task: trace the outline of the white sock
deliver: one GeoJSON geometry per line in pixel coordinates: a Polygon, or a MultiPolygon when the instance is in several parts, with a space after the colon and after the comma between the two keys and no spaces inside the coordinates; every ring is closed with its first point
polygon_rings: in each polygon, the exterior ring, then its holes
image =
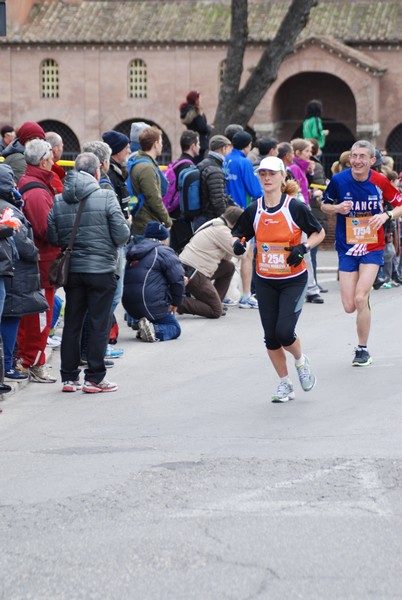
{"type": "Polygon", "coordinates": [[[298,367],[304,364],[305,360],[305,358],[303,354],[302,354],[300,358],[296,359],[295,360],[295,365],[298,367]]]}

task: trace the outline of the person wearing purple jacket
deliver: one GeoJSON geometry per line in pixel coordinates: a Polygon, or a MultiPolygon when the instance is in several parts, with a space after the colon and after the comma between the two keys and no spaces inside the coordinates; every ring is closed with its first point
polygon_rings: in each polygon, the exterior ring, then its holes
{"type": "Polygon", "coordinates": [[[310,160],[312,153],[311,143],[307,140],[300,138],[295,138],[291,143],[294,153],[293,163],[289,167],[289,169],[292,173],[301,190],[306,205],[309,206],[309,191],[308,193],[309,184],[307,176],[307,173],[314,174],[314,168],[310,160]]]}

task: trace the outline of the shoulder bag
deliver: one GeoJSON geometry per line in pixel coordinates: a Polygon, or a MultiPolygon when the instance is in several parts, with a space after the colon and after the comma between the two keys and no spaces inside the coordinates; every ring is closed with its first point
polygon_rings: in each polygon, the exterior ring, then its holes
{"type": "Polygon", "coordinates": [[[51,263],[49,271],[49,282],[56,287],[62,287],[66,285],[68,278],[70,264],[71,254],[74,242],[83,210],[84,199],[81,199],[79,207],[67,247],[59,253],[55,260],[51,263]]]}

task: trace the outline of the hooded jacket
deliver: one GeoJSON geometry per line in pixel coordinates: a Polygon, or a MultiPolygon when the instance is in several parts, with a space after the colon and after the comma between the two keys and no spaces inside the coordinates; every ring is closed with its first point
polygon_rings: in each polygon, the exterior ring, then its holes
{"type": "Polygon", "coordinates": [[[41,285],[45,288],[52,287],[49,281],[49,269],[52,262],[57,256],[59,249],[54,247],[49,243],[47,235],[47,219],[49,212],[53,206],[54,192],[52,185],[53,173],[37,166],[28,165],[24,174],[19,181],[19,189],[29,183],[39,183],[46,186],[47,189],[39,188],[33,188],[23,193],[24,205],[22,210],[30,224],[31,222],[34,238],[34,242],[39,251],[39,264],[41,279],[41,285]]]}
{"type": "Polygon", "coordinates": [[[232,199],[226,193],[226,182],[223,170],[223,163],[224,159],[223,155],[209,151],[208,156],[197,165],[201,173],[201,181],[200,190],[202,209],[202,215],[208,220],[221,216],[225,211],[229,204],[233,204],[232,199]]]}
{"type": "Polygon", "coordinates": [[[136,318],[145,317],[153,321],[163,318],[169,313],[169,305],[180,306],[184,292],[184,270],[179,259],[172,248],[164,245],[158,240],[146,238],[139,243],[130,245],[127,252],[127,260],[122,301],[124,307],[129,314],[136,318]]]}
{"type": "Polygon", "coordinates": [[[71,256],[70,271],[80,273],[107,273],[114,272],[116,268],[117,249],[126,243],[129,237],[129,229],[125,221],[115,194],[112,190],[101,189],[98,181],[88,173],[71,170],[66,175],[63,192],[55,197],[54,205],[48,216],[48,239],[51,244],[65,248],[68,244],[78,210],[80,201],[85,201],[71,256]]]}
{"type": "Polygon", "coordinates": [[[4,149],[2,155],[5,159],[5,163],[9,165],[12,169],[14,174],[14,178],[17,184],[24,173],[26,169],[27,165],[24,154],[25,147],[17,138],[4,149]]]}
{"type": "Polygon", "coordinates": [[[38,262],[39,253],[33,241],[32,227],[23,214],[12,202],[0,197],[0,212],[6,208],[11,208],[14,214],[23,224],[20,231],[15,231],[13,239],[16,249],[13,256],[14,277],[5,279],[6,296],[3,313],[2,317],[21,317],[25,315],[38,313],[49,309],[48,303],[41,289],[38,262]]]}

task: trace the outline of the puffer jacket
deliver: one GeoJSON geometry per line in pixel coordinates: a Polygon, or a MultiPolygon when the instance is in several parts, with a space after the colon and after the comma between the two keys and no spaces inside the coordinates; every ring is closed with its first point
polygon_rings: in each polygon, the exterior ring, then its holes
{"type": "Polygon", "coordinates": [[[81,217],[71,256],[70,271],[80,273],[107,273],[114,272],[116,268],[117,249],[128,241],[130,232],[122,213],[115,194],[112,190],[101,189],[97,180],[87,173],[73,170],[68,172],[64,181],[64,188],[63,193],[55,197],[54,205],[48,216],[48,239],[51,244],[65,248],[68,244],[80,201],[84,201],[83,211],[81,217]]]}
{"type": "Polygon", "coordinates": [[[153,321],[163,318],[169,313],[169,305],[180,306],[184,292],[184,271],[179,259],[172,248],[164,245],[158,240],[146,238],[137,244],[131,244],[128,249],[122,301],[124,307],[129,314],[138,319],[144,316],[153,321]]]}
{"type": "Polygon", "coordinates": [[[11,277],[14,275],[12,247],[6,238],[13,236],[13,229],[10,227],[4,225],[0,225],[0,277],[11,277]]]}
{"type": "Polygon", "coordinates": [[[51,263],[57,256],[59,249],[52,246],[49,242],[47,236],[47,217],[53,205],[54,195],[54,191],[52,185],[53,173],[37,166],[28,165],[24,174],[21,178],[18,185],[19,189],[29,183],[39,183],[46,186],[47,189],[39,188],[34,188],[27,191],[22,194],[24,201],[23,212],[29,222],[31,223],[34,237],[34,242],[39,251],[40,260],[39,265],[42,287],[47,288],[52,287],[49,281],[49,271],[51,263]]]}
{"type": "Polygon", "coordinates": [[[27,165],[24,154],[25,148],[21,143],[17,137],[13,142],[6,147],[2,153],[6,163],[12,168],[15,180],[18,185],[20,179],[25,172],[27,165]]]}
{"type": "Polygon", "coordinates": [[[21,317],[25,315],[38,313],[49,309],[48,303],[41,289],[38,262],[39,251],[34,244],[33,239],[32,227],[23,214],[15,205],[9,202],[4,199],[0,199],[0,212],[6,208],[12,208],[15,217],[21,220],[23,225],[20,230],[15,232],[13,239],[18,254],[14,256],[13,264],[14,268],[14,277],[10,277],[5,280],[6,295],[3,313],[3,317],[21,317]]]}
{"type": "Polygon", "coordinates": [[[202,207],[202,216],[209,220],[221,216],[225,211],[229,204],[233,202],[230,197],[226,193],[226,182],[223,170],[223,163],[224,157],[220,158],[210,151],[207,157],[197,165],[201,173],[201,182],[200,191],[202,207]]]}

